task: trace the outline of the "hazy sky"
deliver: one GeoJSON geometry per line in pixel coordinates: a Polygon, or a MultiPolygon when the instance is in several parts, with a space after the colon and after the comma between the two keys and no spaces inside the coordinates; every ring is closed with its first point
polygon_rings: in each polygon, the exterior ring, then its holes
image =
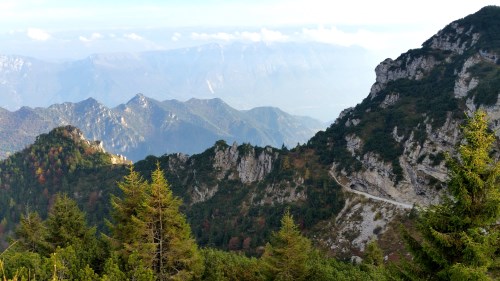
{"type": "Polygon", "coordinates": [[[135,51],[172,48],[204,43],[215,40],[222,41],[317,41],[346,46],[356,45],[378,52],[383,56],[396,56],[410,48],[415,48],[451,21],[475,12],[485,5],[500,5],[500,0],[449,1],[431,0],[410,1],[400,0],[352,0],[344,1],[322,0],[190,0],[145,0],[141,1],[119,0],[0,0],[0,53],[30,55],[40,57],[80,57],[97,52],[124,51],[135,51]]]}

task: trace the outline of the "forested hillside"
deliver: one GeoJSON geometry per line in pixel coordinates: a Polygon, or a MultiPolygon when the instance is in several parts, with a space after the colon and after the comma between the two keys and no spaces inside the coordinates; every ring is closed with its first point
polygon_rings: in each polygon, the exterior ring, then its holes
{"type": "MultiPolygon", "coordinates": [[[[222,140],[204,152],[189,157],[182,154],[170,154],[159,157],[151,156],[133,165],[147,180],[158,162],[168,179],[175,194],[184,200],[183,209],[200,245],[241,251],[254,255],[260,255],[271,232],[277,229],[284,209],[288,207],[297,218],[302,230],[309,230],[322,220],[331,218],[343,208],[343,197],[340,188],[328,174],[328,166],[319,164],[312,150],[305,149],[299,146],[293,150],[255,147],[247,144],[229,146],[222,140]]],[[[35,143],[0,163],[0,175],[3,203],[0,208],[3,219],[3,237],[10,232],[23,214],[36,210],[44,219],[57,193],[63,192],[74,198],[93,224],[104,231],[104,217],[109,215],[109,193],[118,193],[115,183],[126,173],[125,159],[105,153],[99,143],[87,141],[78,129],[69,126],[55,129],[48,134],[40,135],[35,143]]]]}
{"type": "Polygon", "coordinates": [[[4,243],[6,236],[10,235],[15,224],[19,222],[21,215],[31,212],[37,212],[46,219],[48,209],[52,206],[56,194],[63,193],[75,199],[84,208],[91,223],[98,225],[101,230],[104,225],[101,215],[109,213],[109,207],[110,193],[116,190],[115,182],[125,174],[124,164],[131,164],[119,157],[104,152],[99,142],[93,142],[86,140],[80,130],[71,126],[55,128],[49,133],[38,136],[36,142],[25,149],[0,162],[0,213],[2,228],[1,239],[4,243]]]}

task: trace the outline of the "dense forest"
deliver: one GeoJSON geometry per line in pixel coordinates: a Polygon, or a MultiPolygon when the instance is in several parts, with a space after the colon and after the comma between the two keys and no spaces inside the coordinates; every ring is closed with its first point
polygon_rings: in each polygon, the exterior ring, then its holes
{"type": "Polygon", "coordinates": [[[181,211],[182,200],[174,194],[158,162],[147,180],[131,166],[115,187],[115,194],[109,198],[109,215],[104,232],[87,222],[86,215],[67,194],[58,193],[50,203],[47,215],[43,216],[37,211],[28,210],[22,214],[7,247],[0,255],[0,276],[5,280],[492,280],[500,277],[500,192],[499,188],[500,164],[490,155],[496,138],[488,129],[485,112],[478,111],[463,128],[464,141],[458,148],[458,157],[445,156],[450,170],[448,186],[449,194],[440,204],[414,210],[415,228],[401,230],[411,256],[399,261],[385,261],[376,240],[368,244],[362,262],[357,264],[338,260],[327,255],[302,233],[294,215],[287,208],[283,210],[278,231],[272,231],[260,256],[247,256],[241,251],[224,251],[209,247],[198,247],[185,215],[181,211]]]}
{"type": "MultiPolygon", "coordinates": [[[[343,207],[344,198],[340,188],[328,174],[329,165],[320,165],[313,151],[299,146],[289,150],[285,147],[281,149],[256,147],[246,144],[229,146],[223,141],[218,141],[214,146],[201,153],[189,157],[181,154],[167,154],[160,157],[150,156],[134,164],[135,170],[147,180],[151,180],[151,175],[158,162],[174,194],[182,199],[181,211],[185,214],[200,247],[212,247],[225,250],[242,251],[252,256],[260,256],[269,236],[279,228],[281,218],[286,208],[295,216],[302,231],[308,231],[318,223],[338,213],[343,207]],[[237,173],[238,165],[245,161],[252,163],[263,157],[270,157],[271,171],[258,180],[243,182],[237,173]],[[215,156],[231,152],[238,161],[226,167],[227,171],[217,172],[215,156]],[[206,190],[213,195],[196,202],[194,196],[206,190]],[[289,197],[293,200],[282,199],[289,197]]],[[[0,162],[0,188],[4,196],[0,197],[0,216],[2,220],[0,231],[0,249],[7,246],[5,238],[13,232],[22,215],[35,211],[39,213],[42,219],[47,218],[48,211],[58,193],[63,192],[76,201],[80,209],[85,212],[89,224],[96,226],[97,230],[105,233],[109,232],[104,219],[110,216],[110,194],[123,195],[116,185],[127,173],[128,163],[105,152],[96,144],[82,139],[83,135],[77,128],[70,126],[58,128],[38,137],[34,144],[0,162]]]]}

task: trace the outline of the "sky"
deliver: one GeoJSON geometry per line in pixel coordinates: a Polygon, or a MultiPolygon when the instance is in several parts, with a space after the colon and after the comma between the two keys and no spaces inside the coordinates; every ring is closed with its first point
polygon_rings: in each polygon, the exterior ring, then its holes
{"type": "Polygon", "coordinates": [[[410,1],[402,0],[355,0],[343,1],[321,0],[180,0],[144,0],[140,1],[122,0],[0,0],[0,53],[28,55],[43,58],[60,59],[85,56],[96,52],[137,51],[167,49],[205,43],[209,41],[316,41],[344,46],[358,46],[386,55],[396,56],[408,49],[418,47],[427,39],[448,23],[472,13],[487,5],[500,5],[500,0],[449,1],[431,0],[410,1]]]}
{"type": "MultiPolygon", "coordinates": [[[[174,0],[105,0],[0,0],[0,54],[29,56],[51,61],[62,61],[70,59],[80,59],[95,53],[124,52],[135,52],[172,49],[199,45],[215,42],[224,43],[243,42],[320,42],[344,47],[363,48],[372,56],[365,69],[372,73],[377,63],[389,57],[394,59],[409,49],[419,48],[421,44],[449,23],[473,13],[488,5],[500,5],[500,0],[471,0],[467,1],[447,0],[343,0],[174,0]]],[[[369,86],[364,93],[360,93],[338,107],[353,106],[369,93],[369,86]]],[[[359,82],[370,85],[374,82],[374,75],[367,80],[359,82]]]]}

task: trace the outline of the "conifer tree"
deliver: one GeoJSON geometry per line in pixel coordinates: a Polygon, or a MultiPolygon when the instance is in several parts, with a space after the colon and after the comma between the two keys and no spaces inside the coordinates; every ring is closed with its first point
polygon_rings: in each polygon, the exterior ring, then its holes
{"type": "Polygon", "coordinates": [[[98,246],[98,241],[95,235],[96,227],[88,227],[84,212],[80,210],[75,201],[67,196],[58,194],[50,211],[45,223],[48,232],[47,241],[51,247],[52,252],[60,251],[64,253],[70,253],[74,252],[76,258],[81,266],[89,266],[89,268],[98,268],[102,267],[103,257],[102,249],[98,246]]]}
{"type": "Polygon", "coordinates": [[[111,201],[113,209],[112,216],[114,224],[109,223],[112,235],[112,246],[118,251],[118,255],[125,261],[129,261],[129,256],[133,253],[141,258],[147,264],[149,250],[142,242],[143,236],[146,231],[144,222],[137,218],[144,207],[143,205],[148,195],[148,183],[143,179],[139,173],[135,171],[132,165],[129,169],[129,174],[125,176],[123,180],[117,184],[122,193],[122,197],[112,196],[111,201]]]}
{"type": "Polygon", "coordinates": [[[148,245],[154,245],[153,252],[150,253],[153,258],[151,267],[159,280],[189,280],[199,276],[202,272],[203,262],[195,241],[191,234],[191,229],[184,216],[178,211],[182,201],[173,195],[172,191],[158,163],[157,164],[157,169],[151,173],[152,181],[150,185],[150,195],[145,203],[146,207],[140,215],[140,219],[146,223],[148,231],[148,245]]]}
{"type": "Polygon", "coordinates": [[[179,211],[181,203],[180,199],[174,196],[166,179],[158,164],[156,169],[152,174],[151,184],[143,180],[131,167],[129,175],[125,177],[123,182],[119,183],[119,187],[123,192],[123,198],[113,197],[112,202],[114,209],[113,217],[115,221],[112,227],[113,240],[116,245],[121,245],[125,250],[120,252],[122,259],[126,266],[129,278],[135,279],[140,275],[140,279],[149,278],[148,272],[152,272],[157,280],[190,280],[196,278],[202,273],[203,261],[196,244],[191,234],[191,230],[185,218],[179,211]]]}
{"type": "Polygon", "coordinates": [[[26,215],[22,215],[18,226],[15,232],[18,243],[22,246],[23,249],[29,252],[38,253],[42,255],[48,255],[50,247],[49,243],[46,241],[48,233],[47,229],[44,224],[41,218],[37,212],[31,212],[26,215]]]}
{"type": "Polygon", "coordinates": [[[95,245],[95,228],[88,228],[85,217],[85,213],[80,210],[75,201],[70,198],[66,195],[62,195],[58,194],[51,209],[50,209],[48,217],[45,223],[48,231],[47,240],[52,246],[53,251],[58,247],[64,248],[71,245],[75,246],[75,244],[81,245],[85,245],[87,248],[95,245]]]}
{"type": "Polygon", "coordinates": [[[378,244],[376,240],[372,240],[366,245],[365,256],[364,254],[363,264],[368,265],[378,266],[382,266],[384,260],[383,253],[378,244]]]}
{"type": "Polygon", "coordinates": [[[268,270],[270,277],[274,280],[306,280],[309,273],[310,267],[309,259],[311,258],[312,250],[311,241],[302,235],[294,222],[289,210],[286,210],[281,220],[281,227],[279,231],[272,233],[271,242],[267,244],[262,259],[268,270]]]}
{"type": "Polygon", "coordinates": [[[416,238],[405,230],[405,239],[413,256],[413,263],[408,267],[403,268],[402,274],[411,279],[438,280],[490,280],[493,268],[499,266],[500,242],[500,231],[498,223],[500,216],[500,187],[499,183],[500,169],[499,163],[493,159],[490,153],[495,140],[494,134],[488,131],[486,115],[483,111],[477,111],[463,128],[464,141],[458,149],[460,158],[448,157],[447,161],[450,171],[450,179],[448,186],[450,196],[445,198],[442,204],[431,206],[426,209],[421,210],[418,221],[418,228],[421,238],[416,238]]]}

